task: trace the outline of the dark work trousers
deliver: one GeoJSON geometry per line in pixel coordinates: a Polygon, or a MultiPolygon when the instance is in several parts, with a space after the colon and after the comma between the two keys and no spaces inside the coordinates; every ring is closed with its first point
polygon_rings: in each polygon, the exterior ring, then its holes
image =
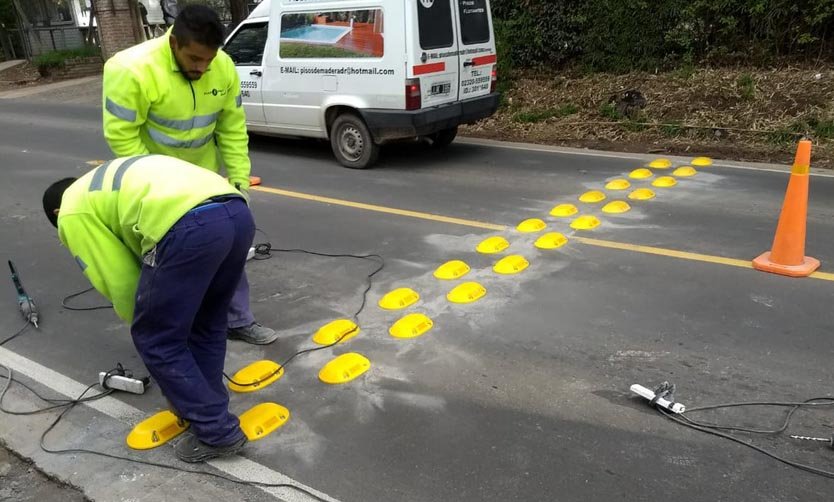
{"type": "Polygon", "coordinates": [[[147,368],[178,416],[190,422],[192,432],[204,443],[215,446],[224,446],[235,442],[243,436],[238,418],[228,411],[229,398],[223,379],[227,332],[227,315],[229,304],[243,272],[247,254],[254,238],[255,226],[250,210],[243,200],[237,198],[224,202],[199,206],[184,215],[144,259],[136,297],[135,317],[131,329],[133,341],[147,368]]]}

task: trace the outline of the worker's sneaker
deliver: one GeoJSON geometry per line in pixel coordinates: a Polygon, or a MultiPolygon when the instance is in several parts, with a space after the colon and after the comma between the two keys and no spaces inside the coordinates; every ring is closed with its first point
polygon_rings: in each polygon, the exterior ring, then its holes
{"type": "Polygon", "coordinates": [[[259,345],[265,345],[274,342],[279,336],[277,332],[271,328],[265,327],[256,322],[254,322],[248,326],[233,328],[229,328],[228,333],[228,338],[242,340],[249,343],[259,345]]]}
{"type": "Polygon", "coordinates": [[[212,446],[202,442],[194,434],[187,434],[175,445],[175,453],[178,458],[184,462],[193,463],[202,462],[216,458],[234,455],[240,451],[248,441],[245,436],[230,445],[224,446],[212,446]]]}

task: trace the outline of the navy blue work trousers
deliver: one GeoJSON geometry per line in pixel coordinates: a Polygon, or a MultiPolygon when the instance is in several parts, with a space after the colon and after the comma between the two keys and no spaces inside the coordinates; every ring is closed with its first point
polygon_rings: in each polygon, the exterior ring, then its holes
{"type": "Polygon", "coordinates": [[[238,441],[242,436],[238,418],[228,411],[229,396],[223,381],[223,373],[227,334],[227,314],[230,302],[243,273],[247,254],[254,238],[255,226],[251,212],[243,199],[237,198],[196,207],[182,217],[144,260],[137,291],[135,313],[131,331],[134,344],[150,373],[178,416],[190,422],[192,432],[204,443],[215,446],[223,446],[238,441]]]}

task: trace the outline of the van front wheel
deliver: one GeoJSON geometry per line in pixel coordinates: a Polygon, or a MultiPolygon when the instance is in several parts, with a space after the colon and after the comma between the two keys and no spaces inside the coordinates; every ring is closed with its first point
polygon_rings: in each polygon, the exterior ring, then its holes
{"type": "Polygon", "coordinates": [[[458,127],[442,130],[431,135],[428,137],[431,139],[431,143],[433,147],[440,149],[444,148],[448,146],[453,142],[456,137],[458,132],[458,127]]]}
{"type": "Polygon", "coordinates": [[[331,147],[336,158],[345,167],[357,169],[366,169],[375,163],[378,157],[380,149],[379,145],[375,144],[369,130],[361,118],[350,113],[338,116],[331,126],[330,135],[331,147]]]}

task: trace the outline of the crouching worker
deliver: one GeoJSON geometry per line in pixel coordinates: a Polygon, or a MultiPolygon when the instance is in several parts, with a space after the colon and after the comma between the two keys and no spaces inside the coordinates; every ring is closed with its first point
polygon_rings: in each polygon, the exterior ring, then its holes
{"type": "Polygon", "coordinates": [[[116,313],[129,324],[133,342],[150,373],[174,409],[173,413],[189,422],[191,432],[176,445],[176,455],[185,462],[197,462],[237,453],[247,441],[236,416],[228,412],[229,397],[223,382],[228,307],[242,273],[256,228],[245,199],[219,175],[187,162],[160,155],[119,158],[102,165],[82,177],[61,179],[44,192],[43,207],[51,223],[58,228],[59,236],[94,287],[112,302],[116,313]]]}

